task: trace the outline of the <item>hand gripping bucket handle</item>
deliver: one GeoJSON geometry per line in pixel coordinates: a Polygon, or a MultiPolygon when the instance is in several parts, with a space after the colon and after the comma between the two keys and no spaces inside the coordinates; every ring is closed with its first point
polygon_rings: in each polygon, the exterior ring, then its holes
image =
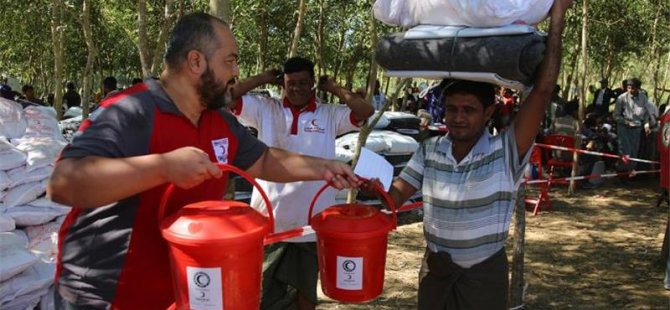
{"type": "MultiPolygon", "coordinates": [[[[397,211],[392,199],[384,189],[377,183],[373,183],[374,189],[381,194],[387,206],[391,209],[392,213],[393,223],[393,229],[395,229],[397,225],[397,211]]],[[[327,188],[333,185],[333,182],[328,182],[318,191],[311,202],[309,209],[308,218],[308,224],[311,224],[312,215],[313,209],[318,198],[327,188]]],[[[359,176],[359,180],[360,179],[366,180],[365,179],[359,176]]]]}
{"type": "MultiPolygon", "coordinates": [[[[215,163],[223,172],[232,172],[237,174],[245,179],[253,185],[257,189],[265,203],[266,208],[268,212],[268,217],[270,221],[270,233],[274,233],[274,223],[273,210],[271,206],[270,201],[265,193],[257,182],[250,176],[239,168],[226,164],[215,163]]],[[[174,184],[170,184],[166,189],[161,199],[160,204],[158,215],[158,224],[162,221],[167,204],[169,198],[175,187],[174,184]]]]}

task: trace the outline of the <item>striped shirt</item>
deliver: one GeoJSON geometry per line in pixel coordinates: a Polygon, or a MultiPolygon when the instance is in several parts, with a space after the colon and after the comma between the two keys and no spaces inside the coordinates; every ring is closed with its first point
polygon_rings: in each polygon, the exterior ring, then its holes
{"type": "Polygon", "coordinates": [[[430,250],[434,252],[446,252],[450,254],[453,261],[461,267],[468,268],[486,259],[502,249],[508,233],[511,217],[516,201],[516,195],[530,152],[520,159],[517,150],[514,133],[514,128],[510,128],[500,135],[492,137],[486,130],[468,155],[458,163],[452,155],[452,145],[448,135],[428,139],[423,142],[399,177],[416,188],[422,190],[424,206],[424,233],[430,250]]]}

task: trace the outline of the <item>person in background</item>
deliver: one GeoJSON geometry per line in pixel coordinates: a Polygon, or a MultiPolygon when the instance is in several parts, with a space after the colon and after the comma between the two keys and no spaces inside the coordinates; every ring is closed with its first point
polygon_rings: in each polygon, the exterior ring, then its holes
{"type": "MultiPolygon", "coordinates": [[[[637,79],[630,79],[627,83],[627,92],[622,94],[617,98],[612,116],[617,123],[617,128],[619,151],[619,155],[626,155],[632,158],[638,158],[641,136],[645,124],[649,124],[648,130],[655,128],[657,124],[656,118],[653,113],[654,109],[649,102],[646,95],[639,92],[641,85],[641,81],[637,79]]],[[[636,161],[630,161],[627,163],[620,161],[618,170],[623,171],[630,171],[636,169],[636,161]]]]}
{"type": "Polygon", "coordinates": [[[134,85],[142,83],[144,81],[140,78],[133,78],[131,83],[134,87],[134,85]]]}
{"type": "Polygon", "coordinates": [[[614,93],[608,86],[608,79],[604,78],[600,80],[600,88],[595,91],[592,103],[590,109],[594,113],[600,115],[604,115],[609,113],[609,107],[611,102],[616,99],[614,93]]]}
{"type": "Polygon", "coordinates": [[[73,207],[60,228],[55,288],[55,309],[167,309],[174,301],[173,282],[167,247],[159,232],[158,208],[161,197],[170,182],[177,187],[170,198],[164,213],[169,216],[186,204],[207,200],[220,200],[224,194],[228,178],[216,164],[229,164],[238,167],[253,177],[276,182],[290,182],[302,180],[326,180],[338,188],[356,187],[358,180],[345,163],[301,155],[266,145],[251,135],[228,110],[231,96],[230,88],[239,73],[237,62],[238,51],[232,31],[224,21],[204,13],[191,13],[180,18],[170,34],[164,58],[165,68],[160,80],[150,79],[106,100],[82,125],[70,144],[64,150],[56,163],[47,188],[48,197],[55,202],[73,207]]]}
{"type": "Polygon", "coordinates": [[[103,97],[102,101],[114,95],[119,92],[117,85],[117,81],[116,78],[112,76],[107,76],[103,81],[103,97]]]}
{"type": "Polygon", "coordinates": [[[380,111],[383,106],[386,102],[387,99],[385,95],[380,89],[380,84],[379,80],[375,80],[375,86],[373,95],[372,100],[372,104],[375,110],[380,111]]]}
{"type": "MultiPolygon", "coordinates": [[[[257,129],[259,139],[270,146],[283,148],[293,152],[329,159],[335,159],[335,138],[347,132],[356,131],[374,112],[374,108],[362,98],[337,84],[330,78],[323,76],[316,84],[313,61],[300,57],[287,59],[284,65],[282,79],[277,79],[280,70],[271,70],[238,82],[234,85],[232,111],[243,122],[257,129]],[[283,83],[284,93],[282,99],[268,98],[246,94],[251,90],[261,85],[283,83]],[[331,93],[343,101],[345,105],[326,104],[319,101],[314,93],[316,89],[331,93]]],[[[317,303],[318,263],[316,253],[315,235],[311,235],[274,244],[266,247],[263,271],[263,288],[262,309],[282,309],[294,306],[298,309],[314,309],[317,303]]],[[[325,182],[296,182],[284,184],[260,181],[260,185],[269,196],[274,210],[276,232],[297,228],[307,225],[308,208],[312,199],[325,182]]],[[[314,215],[335,203],[335,191],[329,190],[322,194],[314,209],[314,215]]],[[[266,210],[256,189],[252,194],[251,205],[260,210],[266,210]]]]}
{"type": "Polygon", "coordinates": [[[81,97],[77,91],[74,82],[69,81],[71,82],[67,82],[66,87],[67,90],[63,96],[63,100],[64,108],[67,109],[73,107],[80,107],[81,105],[81,97]]]}
{"type": "Polygon", "coordinates": [[[24,108],[31,105],[35,105],[44,106],[44,101],[40,99],[35,97],[34,92],[34,88],[31,84],[27,84],[22,87],[23,99],[22,97],[19,101],[23,106],[24,108]]]}
{"type": "Polygon", "coordinates": [[[565,14],[572,0],[555,0],[550,13],[550,26],[544,58],[536,71],[534,86],[521,106],[516,118],[507,130],[496,136],[491,136],[486,129],[486,124],[494,112],[495,90],[492,84],[468,81],[453,81],[446,85],[444,92],[445,116],[449,134],[424,140],[400,175],[393,183],[389,193],[398,207],[418,190],[422,191],[424,216],[423,224],[427,245],[419,276],[418,309],[508,309],[507,301],[509,277],[505,244],[517,195],[532,146],[550,100],[560,68],[561,52],[561,37],[565,22],[565,14]]]}

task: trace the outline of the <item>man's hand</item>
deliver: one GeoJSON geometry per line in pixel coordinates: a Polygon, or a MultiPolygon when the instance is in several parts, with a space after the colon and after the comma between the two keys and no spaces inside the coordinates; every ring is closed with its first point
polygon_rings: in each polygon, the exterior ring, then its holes
{"type": "Polygon", "coordinates": [[[186,189],[194,187],[206,180],[213,178],[220,178],[223,174],[219,167],[210,161],[209,156],[203,151],[194,147],[183,147],[161,155],[162,160],[165,168],[164,172],[164,176],[167,182],[170,182],[181,188],[186,189]]]}
{"type": "Polygon", "coordinates": [[[317,85],[318,89],[324,91],[331,93],[334,93],[335,91],[339,86],[332,77],[330,77],[326,75],[324,75],[319,78],[317,85]]]}
{"type": "Polygon", "coordinates": [[[326,182],[330,182],[333,186],[338,189],[351,188],[357,188],[360,182],[360,181],[352,171],[350,166],[344,163],[334,160],[324,160],[323,169],[323,178],[326,182]]]}
{"type": "Polygon", "coordinates": [[[279,86],[283,86],[284,82],[284,78],[283,77],[284,73],[281,69],[275,68],[276,69],[271,69],[263,73],[266,83],[269,84],[279,86]]]}

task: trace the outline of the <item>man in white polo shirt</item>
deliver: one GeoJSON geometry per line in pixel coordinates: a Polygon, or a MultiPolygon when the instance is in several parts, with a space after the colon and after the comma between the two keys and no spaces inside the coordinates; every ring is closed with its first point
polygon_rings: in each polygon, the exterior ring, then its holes
{"type": "MultiPolygon", "coordinates": [[[[286,149],[302,154],[331,159],[335,159],[335,137],[344,133],[356,130],[375,110],[361,98],[327,78],[322,77],[317,87],[338,97],[347,105],[322,104],[315,96],[314,64],[309,60],[298,56],[285,61],[283,76],[277,69],[237,82],[233,90],[234,103],[231,109],[242,121],[258,130],[258,138],[270,146],[286,149]],[[284,92],[282,99],[248,95],[240,96],[259,85],[280,83],[283,77],[284,92]]],[[[318,269],[315,242],[315,237],[311,235],[268,246],[263,268],[263,290],[262,309],[283,309],[295,306],[299,309],[314,309],[317,302],[316,288],[318,269]]],[[[276,232],[307,226],[308,208],[313,197],[324,182],[308,182],[276,183],[259,180],[260,185],[270,198],[274,211],[276,232]]],[[[335,204],[335,190],[329,189],[321,195],[315,207],[314,213],[318,213],[327,207],[335,204]]],[[[250,204],[261,211],[266,209],[255,189],[250,204]]]]}
{"type": "Polygon", "coordinates": [[[390,194],[398,206],[419,189],[423,192],[424,230],[427,246],[419,277],[418,309],[507,309],[508,267],[504,245],[515,203],[516,195],[531,148],[546,108],[549,104],[559,71],[561,55],[561,34],[564,27],[564,15],[572,0],[555,0],[550,14],[551,22],[544,59],[537,70],[534,88],[529,94],[509,129],[497,136],[491,136],[485,128],[494,111],[495,90],[493,85],[486,83],[454,80],[446,84],[442,96],[446,107],[445,120],[450,132],[446,135],[425,140],[392,186],[390,194]]]}

